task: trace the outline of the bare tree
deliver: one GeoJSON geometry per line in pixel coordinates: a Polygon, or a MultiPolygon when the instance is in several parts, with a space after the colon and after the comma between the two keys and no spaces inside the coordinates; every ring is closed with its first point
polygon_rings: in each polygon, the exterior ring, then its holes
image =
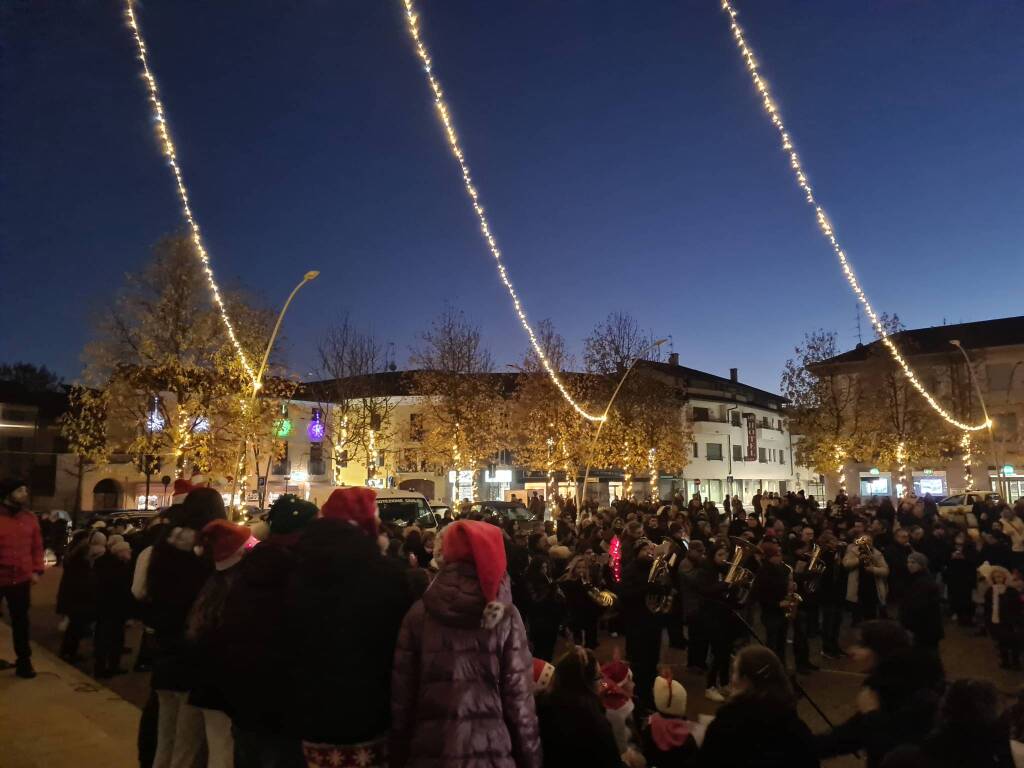
{"type": "Polygon", "coordinates": [[[642,331],[634,318],[627,313],[619,311],[609,314],[605,321],[598,324],[584,341],[584,364],[587,371],[593,373],[623,375],[635,359],[660,360],[660,348],[653,346],[655,339],[653,333],[642,331]]]}
{"type": "Polygon", "coordinates": [[[367,468],[368,479],[374,477],[378,470],[384,470],[394,462],[394,457],[385,456],[385,462],[379,461],[380,447],[393,444],[394,428],[391,417],[398,403],[386,388],[379,387],[376,378],[389,370],[387,346],[376,337],[355,327],[346,312],[325,334],[318,346],[319,372],[326,380],[319,389],[322,411],[328,415],[325,437],[337,458],[346,457],[359,461],[367,468]]]}
{"type": "Polygon", "coordinates": [[[504,421],[504,403],[502,398],[500,377],[493,373],[493,359],[483,343],[479,329],[468,321],[462,312],[447,306],[422,336],[422,343],[412,351],[411,360],[420,369],[416,374],[416,391],[427,399],[422,450],[436,468],[479,469],[503,446],[501,434],[504,421]]]}

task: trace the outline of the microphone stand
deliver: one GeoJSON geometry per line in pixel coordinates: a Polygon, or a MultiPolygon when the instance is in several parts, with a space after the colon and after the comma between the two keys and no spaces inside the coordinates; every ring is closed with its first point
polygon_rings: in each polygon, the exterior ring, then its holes
{"type": "MultiPolygon", "coordinates": [[[[791,678],[791,683],[798,695],[804,698],[830,728],[834,729],[836,727],[824,712],[811,697],[799,682],[795,674],[791,678]]],[[[748,622],[743,617],[738,611],[732,609],[733,614],[745,628],[750,635],[762,646],[768,647],[767,643],[762,639],[748,622]]]]}

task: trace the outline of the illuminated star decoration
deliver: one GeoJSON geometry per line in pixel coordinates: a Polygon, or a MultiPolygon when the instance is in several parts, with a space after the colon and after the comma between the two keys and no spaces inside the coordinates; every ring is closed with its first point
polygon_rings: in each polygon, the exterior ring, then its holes
{"type": "Polygon", "coordinates": [[[435,106],[442,121],[450,149],[459,166],[465,189],[478,219],[480,230],[495,261],[500,278],[509,295],[518,318],[529,339],[532,347],[547,374],[562,396],[581,417],[592,422],[606,421],[606,416],[590,414],[573,398],[541,346],[527,317],[502,260],[502,256],[481,202],[479,193],[474,184],[465,155],[454,128],[450,109],[444,98],[441,86],[433,71],[431,59],[420,34],[417,17],[412,0],[403,0],[408,30],[415,46],[417,54],[422,62],[428,83],[432,92],[435,106]]]}
{"type": "Polygon", "coordinates": [[[757,62],[741,28],[736,21],[737,13],[729,0],[721,0],[721,8],[730,18],[730,29],[755,87],[762,97],[764,109],[780,135],[782,148],[787,155],[798,186],[804,192],[806,201],[814,210],[818,226],[837,256],[843,273],[857,299],[862,305],[881,341],[912,385],[922,396],[933,410],[947,422],[963,431],[977,431],[988,427],[991,423],[988,418],[979,425],[971,425],[960,422],[944,409],[922,384],[885,329],[863,290],[824,210],[815,198],[802,164],[796,152],[792,138],[784,124],[767,84],[760,74],[757,62]]]}
{"type": "Polygon", "coordinates": [[[320,410],[315,410],[312,419],[307,427],[307,434],[311,442],[322,442],[325,434],[325,427],[320,410]]]}
{"type": "Polygon", "coordinates": [[[162,432],[166,425],[166,421],[164,417],[160,412],[158,403],[154,398],[153,406],[146,418],[146,430],[151,433],[162,432]]]}

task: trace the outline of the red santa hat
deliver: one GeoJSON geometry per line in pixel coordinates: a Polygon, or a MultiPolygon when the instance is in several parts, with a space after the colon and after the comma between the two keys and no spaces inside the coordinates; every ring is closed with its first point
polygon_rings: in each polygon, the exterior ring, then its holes
{"type": "Polygon", "coordinates": [[[201,487],[188,480],[182,478],[174,479],[172,498],[172,504],[179,504],[183,503],[186,497],[191,491],[201,487]]]}
{"type": "Polygon", "coordinates": [[[505,612],[504,606],[497,601],[498,590],[507,569],[506,555],[502,531],[496,526],[479,521],[459,520],[448,526],[443,534],[443,559],[446,564],[464,562],[474,565],[483,596],[488,603],[485,608],[482,624],[485,628],[493,628],[499,623],[505,612]]]}
{"type": "Polygon", "coordinates": [[[631,711],[633,707],[631,695],[625,691],[623,686],[632,681],[632,673],[629,664],[618,658],[616,653],[616,658],[601,667],[602,678],[599,692],[599,696],[606,710],[614,711],[623,710],[631,711]]]}
{"type": "Polygon", "coordinates": [[[321,508],[321,517],[342,520],[358,527],[370,536],[377,537],[379,521],[376,500],[376,490],[366,487],[350,487],[335,489],[321,508]]]}
{"type": "Polygon", "coordinates": [[[239,562],[247,550],[256,544],[257,540],[253,537],[248,527],[232,523],[226,520],[217,519],[210,522],[202,529],[203,547],[211,552],[217,571],[226,570],[239,562]]]}
{"type": "Polygon", "coordinates": [[[533,693],[539,693],[547,690],[551,684],[555,670],[553,665],[541,659],[534,658],[532,671],[533,689],[533,693]]]}

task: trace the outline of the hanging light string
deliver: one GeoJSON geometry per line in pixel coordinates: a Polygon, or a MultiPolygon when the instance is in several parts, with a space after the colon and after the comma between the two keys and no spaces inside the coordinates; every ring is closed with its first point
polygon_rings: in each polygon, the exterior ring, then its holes
{"type": "Polygon", "coordinates": [[[260,389],[262,385],[256,372],[250,364],[237,336],[213,273],[208,253],[202,241],[198,224],[191,209],[189,197],[177,158],[176,149],[168,130],[165,110],[159,96],[156,80],[149,65],[146,46],[134,12],[134,0],[125,0],[125,14],[136,43],[138,54],[160,140],[161,148],[173,173],[184,216],[190,228],[192,240],[201,263],[214,302],[243,369],[252,382],[254,389],[260,389]]]}
{"type": "Polygon", "coordinates": [[[933,410],[950,424],[963,431],[977,431],[988,427],[991,423],[987,417],[982,423],[975,425],[966,424],[957,420],[931,395],[917,377],[893,341],[886,332],[879,318],[861,287],[853,268],[839,242],[824,210],[817,202],[793,143],[792,139],[783,122],[771,95],[770,89],[760,74],[758,65],[741,29],[736,21],[737,13],[729,0],[721,0],[721,8],[730,16],[730,27],[738,49],[741,53],[754,85],[762,97],[764,108],[780,135],[782,148],[788,155],[798,186],[803,190],[807,202],[814,210],[819,229],[829,242],[837,257],[844,275],[857,299],[862,305],[880,339],[915,389],[919,392],[933,410]]]}
{"type": "Polygon", "coordinates": [[[499,275],[509,294],[515,311],[532,347],[546,372],[563,397],[582,418],[592,422],[604,421],[606,416],[590,414],[574,399],[545,354],[528,319],[503,263],[501,253],[480,200],[480,196],[473,182],[464,152],[453,125],[450,110],[444,98],[440,83],[433,73],[431,59],[420,34],[418,20],[412,0],[403,0],[408,29],[423,65],[427,80],[433,94],[434,104],[443,123],[450,150],[459,164],[465,188],[477,217],[481,232],[496,263],[499,275]]]}

